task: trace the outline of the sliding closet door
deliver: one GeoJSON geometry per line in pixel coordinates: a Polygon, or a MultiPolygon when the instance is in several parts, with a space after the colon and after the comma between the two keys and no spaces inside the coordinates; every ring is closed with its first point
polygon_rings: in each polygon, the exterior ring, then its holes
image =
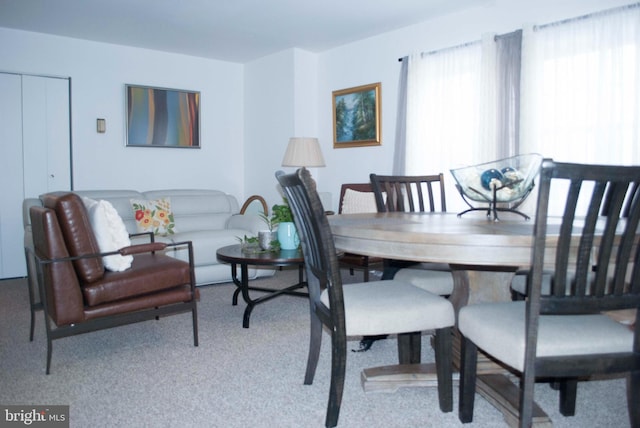
{"type": "Polygon", "coordinates": [[[23,76],[22,80],[23,128],[24,180],[24,194],[28,197],[36,196],[50,191],[63,190],[71,190],[70,173],[69,92],[69,79],[62,79],[33,76],[23,76]]]}
{"type": "Polygon", "coordinates": [[[0,273],[2,278],[17,276],[12,274],[23,273],[24,255],[21,244],[23,239],[21,206],[23,198],[22,125],[22,114],[21,75],[0,74],[0,138],[0,183],[2,183],[2,202],[0,206],[0,273]]]}
{"type": "Polygon", "coordinates": [[[0,278],[22,277],[26,275],[23,239],[22,202],[25,197],[35,197],[46,192],[56,190],[67,190],[71,188],[69,79],[0,73],[0,166],[0,181],[3,185],[0,209],[0,278]]]}

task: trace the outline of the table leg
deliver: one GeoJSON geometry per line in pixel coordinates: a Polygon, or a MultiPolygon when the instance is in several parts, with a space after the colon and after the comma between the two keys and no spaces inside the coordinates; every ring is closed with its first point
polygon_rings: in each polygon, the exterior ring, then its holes
{"type": "Polygon", "coordinates": [[[242,289],[242,283],[237,277],[237,266],[234,262],[231,265],[232,278],[233,282],[236,286],[237,287],[233,294],[232,303],[233,306],[236,306],[238,301],[238,296],[242,289]]]}
{"type": "Polygon", "coordinates": [[[242,285],[241,289],[243,298],[247,304],[244,312],[243,319],[243,328],[249,328],[250,315],[252,310],[256,303],[249,298],[248,273],[248,266],[244,262],[241,266],[241,281],[242,285]]]}
{"type": "Polygon", "coordinates": [[[456,314],[465,305],[486,302],[511,301],[510,284],[516,272],[516,268],[489,268],[481,270],[473,267],[462,265],[451,265],[452,274],[454,282],[454,289],[449,299],[453,304],[456,314]]]}
{"type": "Polygon", "coordinates": [[[251,312],[256,305],[272,299],[283,294],[292,295],[302,297],[308,297],[308,293],[299,292],[294,290],[307,286],[304,280],[304,265],[299,265],[298,283],[281,289],[273,289],[249,286],[248,271],[248,264],[244,263],[240,263],[240,280],[237,276],[237,264],[231,263],[232,275],[232,279],[237,288],[234,292],[232,302],[233,305],[237,305],[238,297],[241,293],[243,299],[247,305],[243,315],[243,328],[249,328],[251,312]],[[269,294],[252,299],[249,294],[249,290],[264,292],[269,294]]]}

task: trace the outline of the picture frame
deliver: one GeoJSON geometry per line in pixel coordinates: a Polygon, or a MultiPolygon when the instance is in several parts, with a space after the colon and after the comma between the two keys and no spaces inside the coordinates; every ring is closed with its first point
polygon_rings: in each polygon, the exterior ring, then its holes
{"type": "Polygon", "coordinates": [[[126,97],[126,147],[132,147],[200,148],[200,92],[192,91],[125,84],[126,97]]]}
{"type": "Polygon", "coordinates": [[[333,91],[332,95],[334,148],[341,148],[371,146],[381,145],[381,82],[333,91]]]}

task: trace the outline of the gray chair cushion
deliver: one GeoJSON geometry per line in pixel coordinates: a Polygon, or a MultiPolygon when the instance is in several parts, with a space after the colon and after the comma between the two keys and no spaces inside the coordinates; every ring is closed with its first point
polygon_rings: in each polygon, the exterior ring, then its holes
{"type": "MultiPolygon", "coordinates": [[[[551,356],[624,352],[631,352],[633,344],[633,334],[627,327],[612,320],[604,315],[540,316],[537,352],[537,356],[551,356]],[[599,340],[592,340],[595,336],[599,340]]],[[[525,301],[515,302],[493,303],[472,305],[464,307],[460,310],[458,318],[458,327],[461,333],[476,344],[479,348],[516,369],[523,371],[525,342],[525,301]]]]}
{"type": "Polygon", "coordinates": [[[394,275],[394,279],[406,282],[425,290],[438,295],[446,296],[451,294],[454,286],[451,271],[441,270],[434,270],[417,267],[402,268],[394,275]]]}
{"type": "MultiPolygon", "coordinates": [[[[359,336],[413,332],[437,329],[454,325],[455,319],[452,303],[442,297],[425,291],[410,284],[395,280],[349,284],[343,284],[346,330],[347,336],[359,336]],[[393,301],[393,305],[388,304],[393,301]]],[[[326,290],[321,294],[321,301],[329,308],[328,294],[326,290]]]]}

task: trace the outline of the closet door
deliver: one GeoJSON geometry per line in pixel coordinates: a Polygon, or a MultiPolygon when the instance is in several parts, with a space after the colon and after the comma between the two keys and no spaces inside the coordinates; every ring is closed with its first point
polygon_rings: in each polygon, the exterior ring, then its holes
{"type": "Polygon", "coordinates": [[[0,138],[0,183],[3,183],[2,190],[2,202],[0,206],[0,270],[1,278],[24,275],[24,262],[22,216],[21,206],[23,197],[22,124],[22,113],[21,76],[12,74],[0,74],[0,138]]]}
{"type": "Polygon", "coordinates": [[[0,99],[0,179],[3,184],[3,201],[0,207],[0,278],[8,278],[26,276],[24,256],[22,208],[22,200],[27,197],[35,197],[46,192],[56,190],[67,190],[71,188],[69,79],[0,73],[0,90],[3,95],[0,99]]]}
{"type": "Polygon", "coordinates": [[[47,192],[61,190],[71,190],[70,174],[71,167],[70,160],[69,101],[69,79],[63,79],[34,76],[22,76],[22,91],[23,143],[24,193],[25,197],[34,197],[47,192]]]}

